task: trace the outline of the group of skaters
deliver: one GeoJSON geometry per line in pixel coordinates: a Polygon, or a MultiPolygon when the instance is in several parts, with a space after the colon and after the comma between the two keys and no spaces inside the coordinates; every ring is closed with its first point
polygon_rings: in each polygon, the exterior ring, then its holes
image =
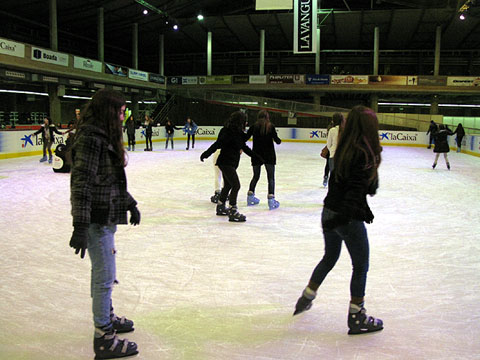
{"type": "MultiPolygon", "coordinates": [[[[167,118],[165,125],[166,140],[165,145],[166,150],[170,141],[172,151],[174,147],[173,139],[175,130],[183,130],[186,135],[187,133],[187,143],[186,150],[189,150],[190,146],[190,138],[192,141],[192,148],[194,148],[195,142],[195,135],[198,127],[194,121],[189,116],[183,128],[178,128],[167,118]]],[[[127,151],[135,151],[135,147],[136,141],[135,136],[137,125],[132,114],[131,114],[125,122],[123,131],[127,133],[128,143],[127,151]]],[[[145,130],[144,134],[146,141],[146,147],[143,151],[153,151],[153,146],[152,141],[154,120],[149,115],[145,115],[143,126],[145,130]]]]}
{"type": "MultiPolygon", "coordinates": [[[[129,211],[131,225],[140,225],[141,216],[135,200],[128,192],[125,169],[127,161],[122,136],[122,125],[126,103],[122,94],[109,89],[102,89],[95,94],[82,113],[73,141],[73,164],[71,176],[71,197],[73,228],[70,245],[82,259],[87,251],[91,260],[91,291],[94,328],[93,348],[97,359],[118,358],[138,354],[137,343],[118,338],[117,334],[134,331],[134,321],[116,315],[112,302],[112,290],[116,280],[115,251],[114,236],[118,225],[128,223],[127,216],[129,211]],[[108,183],[99,183],[97,179],[108,179],[108,183]]],[[[378,168],[381,162],[381,148],[378,135],[378,120],[374,111],[363,106],[357,106],[352,109],[339,127],[337,143],[332,157],[334,165],[330,167],[329,187],[325,200],[321,219],[325,245],[324,257],[315,268],[310,279],[295,306],[294,316],[310,309],[319,287],[338,259],[343,240],[346,245],[353,263],[347,319],[348,333],[354,335],[383,330],[383,322],[367,314],[364,305],[366,278],[369,265],[369,244],[364,222],[371,223],[374,217],[366,198],[375,194],[378,186],[378,168]]],[[[214,143],[199,157],[202,161],[219,150],[216,164],[222,173],[224,184],[217,201],[217,215],[227,215],[234,221],[245,221],[245,217],[237,212],[237,197],[240,184],[236,170],[243,151],[252,158],[253,176],[247,197],[250,205],[259,204],[254,193],[261,165],[265,165],[269,182],[269,197],[274,194],[274,176],[275,156],[273,143],[281,143],[271,122],[267,111],[260,111],[255,122],[245,134],[246,116],[241,110],[230,115],[214,143]],[[245,143],[253,135],[253,151],[245,143]],[[230,208],[226,207],[227,196],[230,208]]]]}
{"type": "Polygon", "coordinates": [[[461,152],[461,148],[463,139],[465,135],[465,131],[461,123],[458,124],[456,130],[453,132],[449,129],[447,125],[441,124],[437,124],[432,120],[430,123],[427,133],[429,136],[429,144],[427,148],[431,149],[433,142],[434,146],[435,159],[432,168],[435,169],[438,161],[440,154],[443,154],[448,171],[451,169],[450,163],[448,159],[448,153],[450,149],[448,141],[448,136],[456,135],[457,152],[461,152]]]}

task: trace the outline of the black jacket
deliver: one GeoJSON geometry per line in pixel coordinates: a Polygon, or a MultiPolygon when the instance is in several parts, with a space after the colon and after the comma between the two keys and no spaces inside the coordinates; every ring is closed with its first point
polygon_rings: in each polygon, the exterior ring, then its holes
{"type": "Polygon", "coordinates": [[[172,125],[170,125],[166,124],[165,127],[166,132],[169,136],[170,135],[174,134],[174,130],[181,130],[181,128],[177,128],[176,126],[172,125]]]}
{"type": "Polygon", "coordinates": [[[42,137],[42,141],[45,141],[46,131],[47,131],[49,131],[50,139],[51,142],[54,143],[54,133],[61,135],[63,135],[56,127],[55,125],[50,125],[48,126],[48,130],[47,129],[45,126],[45,124],[43,124],[41,128],[35,132],[34,131],[33,135],[37,135],[41,133],[42,137]]]}
{"type": "Polygon", "coordinates": [[[225,165],[226,166],[231,166],[237,168],[240,160],[241,150],[251,157],[255,156],[254,152],[245,144],[245,133],[227,128],[223,127],[220,131],[217,140],[201,155],[201,159],[207,158],[215,152],[216,150],[221,149],[220,153],[217,159],[216,165],[219,166],[225,165]]]}
{"type": "Polygon", "coordinates": [[[459,127],[459,125],[454,132],[453,133],[453,134],[457,134],[458,139],[459,138],[463,138],[465,135],[465,131],[463,127],[459,127]]]}
{"type": "Polygon", "coordinates": [[[135,121],[131,120],[127,120],[125,123],[124,130],[124,132],[127,132],[127,135],[134,136],[135,134],[136,126],[135,121]]]}
{"type": "MultiPolygon", "coordinates": [[[[246,137],[247,141],[253,134],[253,150],[256,154],[260,155],[263,159],[263,163],[267,164],[276,165],[276,155],[273,142],[280,144],[281,140],[278,136],[274,125],[272,124],[269,132],[265,134],[261,134],[259,126],[253,125],[247,132],[246,137]]],[[[252,157],[251,161],[253,166],[263,165],[261,160],[257,157],[252,157]]]]}
{"type": "Polygon", "coordinates": [[[449,129],[442,129],[435,133],[434,136],[435,142],[434,153],[448,153],[450,150],[448,142],[448,135],[453,135],[452,131],[449,129]]]}
{"type": "Polygon", "coordinates": [[[378,187],[378,179],[369,180],[373,170],[367,166],[365,156],[362,152],[358,152],[357,155],[351,163],[350,168],[350,173],[348,177],[336,181],[335,170],[330,178],[327,196],[324,200],[324,206],[329,209],[339,213],[342,216],[348,219],[352,219],[369,222],[373,221],[373,215],[368,205],[366,196],[375,194],[378,187]]]}

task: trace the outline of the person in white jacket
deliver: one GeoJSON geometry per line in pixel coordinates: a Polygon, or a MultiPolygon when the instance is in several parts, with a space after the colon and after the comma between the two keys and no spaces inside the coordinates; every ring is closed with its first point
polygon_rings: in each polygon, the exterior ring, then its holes
{"type": "Polygon", "coordinates": [[[338,142],[340,127],[343,126],[344,120],[344,116],[340,113],[333,113],[333,127],[329,130],[327,140],[327,147],[329,151],[329,156],[328,160],[330,173],[332,173],[334,168],[334,157],[338,142]]]}

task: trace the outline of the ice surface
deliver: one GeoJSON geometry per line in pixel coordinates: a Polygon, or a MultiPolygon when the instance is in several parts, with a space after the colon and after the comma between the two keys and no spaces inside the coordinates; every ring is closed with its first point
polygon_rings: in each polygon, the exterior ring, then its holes
{"type": "MultiPolygon", "coordinates": [[[[256,191],[262,203],[255,207],[246,207],[246,193],[251,175],[250,159],[244,154],[239,169],[242,186],[239,198],[240,211],[247,215],[247,223],[235,224],[216,216],[210,199],[214,183],[212,158],[200,163],[199,155],[211,142],[198,142],[195,150],[185,151],[182,142],[176,141],[177,151],[131,152],[127,171],[130,192],[137,200],[143,217],[140,226],[120,226],[116,235],[118,280],[113,296],[116,312],[135,320],[136,331],[126,336],[139,344],[139,359],[480,359],[480,353],[480,158],[450,152],[451,172],[447,170],[441,157],[436,170],[432,170],[433,152],[424,148],[385,147],[380,172],[380,190],[369,202],[375,215],[374,223],[367,226],[371,248],[366,307],[370,313],[384,319],[385,329],[379,333],[355,337],[347,336],[346,315],[349,297],[350,260],[345,247],[339,261],[322,286],[311,310],[292,318],[295,303],[324,251],[320,217],[325,190],[322,186],[324,160],[318,156],[323,145],[284,143],[277,147],[276,191],[280,209],[268,211],[266,173],[262,175],[256,191]]],[[[89,259],[80,259],[68,245],[72,229],[69,198],[69,174],[55,174],[49,165],[38,163],[39,157],[0,160],[0,260],[0,359],[84,359],[93,357],[89,259]]]]}

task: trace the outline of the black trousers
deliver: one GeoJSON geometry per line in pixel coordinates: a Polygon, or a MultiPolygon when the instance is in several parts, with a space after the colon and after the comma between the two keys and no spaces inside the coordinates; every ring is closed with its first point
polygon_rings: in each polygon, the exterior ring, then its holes
{"type": "MultiPolygon", "coordinates": [[[[264,164],[265,168],[266,168],[268,184],[268,193],[270,196],[270,194],[274,195],[275,191],[275,165],[271,164],[264,164]]],[[[253,167],[253,176],[250,183],[249,190],[250,191],[254,193],[258,181],[260,177],[261,169],[261,165],[256,165],[254,166],[253,167]]]]}
{"type": "Polygon", "coordinates": [[[153,149],[152,144],[152,134],[150,134],[146,133],[146,146],[147,150],[149,149],[153,149]],[[150,144],[150,148],[149,146],[150,144]]]}
{"type": "Polygon", "coordinates": [[[189,148],[190,140],[190,136],[192,139],[192,148],[194,148],[195,142],[195,134],[187,134],[187,149],[189,148]]]}
{"type": "Polygon", "coordinates": [[[135,134],[128,134],[127,132],[128,142],[128,147],[134,146],[135,144],[135,134]]]}
{"type": "Polygon", "coordinates": [[[219,202],[225,203],[228,196],[230,206],[236,206],[237,202],[238,193],[241,187],[238,175],[235,168],[233,166],[219,165],[220,170],[222,171],[222,175],[224,184],[219,197],[219,202]]]}

